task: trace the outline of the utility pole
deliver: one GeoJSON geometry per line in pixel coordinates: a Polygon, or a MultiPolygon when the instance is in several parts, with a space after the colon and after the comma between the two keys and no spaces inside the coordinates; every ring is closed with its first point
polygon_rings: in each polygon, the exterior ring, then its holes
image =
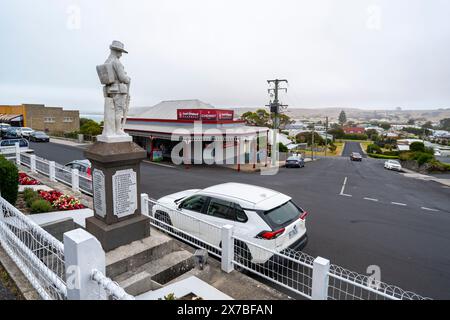
{"type": "Polygon", "coordinates": [[[325,138],[326,142],[325,153],[325,157],[327,156],[328,140],[328,116],[326,116],[325,129],[326,127],[325,138]]]}
{"type": "Polygon", "coordinates": [[[266,106],[270,107],[270,112],[273,113],[273,130],[272,149],[271,154],[272,166],[276,166],[277,164],[278,153],[277,150],[277,130],[279,127],[279,121],[278,116],[280,112],[280,107],[287,107],[287,105],[280,104],[278,97],[278,91],[283,89],[286,93],[288,88],[280,88],[280,83],[288,83],[288,80],[273,79],[275,80],[267,80],[268,84],[274,84],[273,88],[268,89],[269,94],[274,96],[274,100],[270,102],[270,104],[266,106]]]}
{"type": "Polygon", "coordinates": [[[312,139],[311,154],[312,162],[314,159],[314,151],[315,135],[315,124],[313,124],[312,135],[312,139]]]}

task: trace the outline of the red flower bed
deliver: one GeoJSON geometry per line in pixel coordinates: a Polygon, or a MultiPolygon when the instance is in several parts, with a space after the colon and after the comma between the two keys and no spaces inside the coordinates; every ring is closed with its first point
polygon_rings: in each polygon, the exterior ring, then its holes
{"type": "Polygon", "coordinates": [[[51,191],[39,191],[39,196],[45,200],[49,201],[55,209],[63,211],[68,210],[82,209],[86,207],[81,204],[79,200],[71,196],[62,194],[63,193],[53,190],[51,191]]]}
{"type": "Polygon", "coordinates": [[[21,172],[20,174],[19,172],[19,184],[22,185],[39,185],[42,184],[38,181],[30,177],[26,174],[21,172]]]}

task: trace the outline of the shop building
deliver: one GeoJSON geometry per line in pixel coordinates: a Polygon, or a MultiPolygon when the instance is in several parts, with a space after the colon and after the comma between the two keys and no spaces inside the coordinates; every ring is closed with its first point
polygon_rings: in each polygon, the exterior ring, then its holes
{"type": "Polygon", "coordinates": [[[178,164],[200,164],[204,163],[225,164],[238,164],[262,162],[267,160],[267,141],[269,129],[265,127],[246,126],[244,121],[235,119],[233,109],[220,109],[198,100],[177,100],[175,101],[164,101],[152,107],[131,109],[125,127],[125,131],[130,134],[135,142],[145,149],[149,160],[158,161],[164,159],[178,164]],[[181,157],[180,163],[173,156],[174,154],[181,157]]]}
{"type": "Polygon", "coordinates": [[[29,127],[35,130],[43,131],[51,133],[62,133],[77,131],[79,130],[79,111],[73,110],[65,110],[60,107],[48,107],[44,105],[36,104],[22,104],[20,105],[0,105],[0,123],[8,123],[16,127],[29,127]]]}

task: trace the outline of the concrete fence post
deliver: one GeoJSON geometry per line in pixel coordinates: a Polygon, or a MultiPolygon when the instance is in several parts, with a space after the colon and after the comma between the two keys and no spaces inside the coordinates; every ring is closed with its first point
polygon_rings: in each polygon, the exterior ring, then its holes
{"type": "Polygon", "coordinates": [[[144,216],[149,216],[149,211],[148,202],[149,198],[148,194],[144,193],[141,193],[141,214],[146,215],[144,216]]]}
{"type": "Polygon", "coordinates": [[[329,278],[328,274],[330,267],[330,261],[326,259],[321,257],[317,257],[314,261],[313,266],[312,289],[312,300],[328,300],[328,294],[329,278]]]}
{"type": "Polygon", "coordinates": [[[84,141],[84,134],[78,134],[78,141],[79,143],[83,143],[84,141]]]}
{"type": "Polygon", "coordinates": [[[64,233],[64,248],[67,291],[67,296],[68,300],[105,300],[106,296],[105,291],[100,289],[98,284],[91,279],[93,268],[105,274],[105,254],[100,243],[93,235],[82,229],[77,229],[64,233]]]}
{"type": "Polygon", "coordinates": [[[31,154],[30,157],[30,168],[32,173],[36,173],[37,172],[36,169],[36,156],[35,154],[31,154]]]}
{"type": "Polygon", "coordinates": [[[49,179],[52,181],[56,182],[55,167],[56,167],[55,165],[55,161],[49,161],[49,179]]]}
{"type": "Polygon", "coordinates": [[[221,228],[221,239],[222,247],[221,268],[224,272],[229,273],[234,270],[234,266],[232,261],[234,256],[234,241],[232,237],[233,233],[233,226],[230,225],[226,225],[221,228]]]}
{"type": "Polygon", "coordinates": [[[16,142],[15,145],[16,162],[16,164],[19,166],[21,164],[20,153],[20,147],[19,142],[16,142]]]}
{"type": "Polygon", "coordinates": [[[78,169],[72,169],[71,174],[71,182],[72,190],[76,192],[79,192],[79,174],[78,169]]]}

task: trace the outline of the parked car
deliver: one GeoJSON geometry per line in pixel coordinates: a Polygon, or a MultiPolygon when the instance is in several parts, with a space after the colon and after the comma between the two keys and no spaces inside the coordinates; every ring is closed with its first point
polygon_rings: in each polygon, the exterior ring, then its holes
{"type": "Polygon", "coordinates": [[[402,166],[401,165],[398,161],[394,160],[387,160],[384,164],[384,168],[391,170],[395,170],[400,171],[402,170],[402,166]]]}
{"type": "Polygon", "coordinates": [[[286,161],[285,167],[288,168],[294,167],[295,168],[301,168],[305,166],[305,163],[303,158],[299,156],[290,156],[292,157],[288,157],[288,158],[286,161]]]}
{"type": "Polygon", "coordinates": [[[33,131],[29,136],[29,140],[35,142],[49,142],[49,138],[50,139],[48,135],[41,131],[33,131]]]}
{"type": "Polygon", "coordinates": [[[281,252],[289,248],[300,251],[307,243],[307,237],[305,221],[307,212],[295,204],[289,196],[273,190],[257,186],[238,183],[224,183],[201,190],[197,189],[183,191],[160,198],[151,213],[156,220],[163,221],[172,226],[215,246],[221,246],[221,235],[219,231],[211,228],[206,224],[199,226],[199,219],[219,227],[231,224],[234,228],[234,235],[245,241],[239,245],[244,250],[250,263],[264,263],[270,260],[274,254],[270,251],[281,252]],[[256,246],[267,247],[267,251],[261,249],[256,246]]]}
{"type": "Polygon", "coordinates": [[[28,138],[30,134],[34,132],[34,130],[30,128],[26,127],[21,127],[17,129],[17,135],[24,138],[28,138]]]}
{"type": "Polygon", "coordinates": [[[89,176],[91,176],[91,162],[88,160],[75,160],[64,165],[70,169],[78,169],[79,172],[87,174],[89,176]]]}
{"type": "Polygon", "coordinates": [[[0,141],[0,147],[14,147],[16,144],[17,141],[19,143],[19,147],[23,150],[24,149],[29,150],[29,144],[27,140],[18,138],[20,139],[4,139],[0,141]]]}
{"type": "Polygon", "coordinates": [[[7,128],[5,133],[4,133],[2,138],[5,139],[15,139],[20,138],[17,133],[17,127],[11,127],[7,128]]]}
{"type": "Polygon", "coordinates": [[[0,123],[0,136],[2,136],[6,133],[7,129],[9,129],[11,127],[10,124],[4,123],[0,123]]]}
{"type": "Polygon", "coordinates": [[[361,154],[356,152],[352,152],[350,156],[350,160],[353,161],[362,161],[362,158],[361,154]]]}

